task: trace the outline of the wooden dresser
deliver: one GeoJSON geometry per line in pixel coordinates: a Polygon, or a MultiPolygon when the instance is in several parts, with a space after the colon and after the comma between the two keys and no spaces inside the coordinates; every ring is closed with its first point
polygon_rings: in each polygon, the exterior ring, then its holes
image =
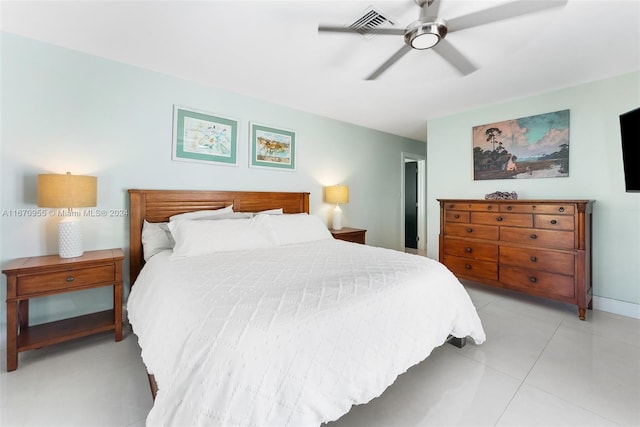
{"type": "Polygon", "coordinates": [[[577,305],[580,319],[584,321],[586,308],[592,308],[591,257],[591,240],[592,200],[479,200],[437,199],[440,203],[440,219],[439,261],[444,264],[460,278],[577,305]]]}

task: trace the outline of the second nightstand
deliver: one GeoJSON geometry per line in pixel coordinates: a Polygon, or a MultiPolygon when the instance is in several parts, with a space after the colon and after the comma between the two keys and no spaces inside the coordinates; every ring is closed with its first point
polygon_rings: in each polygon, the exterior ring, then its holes
{"type": "Polygon", "coordinates": [[[122,248],[85,252],[81,257],[63,259],[56,255],[15,259],[3,271],[7,278],[7,370],[12,371],[18,368],[18,352],[34,349],[96,333],[113,330],[116,342],[122,340],[122,261],[124,257],[122,248]],[[113,286],[113,309],[29,327],[29,299],[39,297],[99,287],[113,286]]]}
{"type": "Polygon", "coordinates": [[[334,238],[337,239],[356,243],[365,244],[365,237],[366,229],[361,229],[344,227],[340,230],[329,229],[334,238]]]}

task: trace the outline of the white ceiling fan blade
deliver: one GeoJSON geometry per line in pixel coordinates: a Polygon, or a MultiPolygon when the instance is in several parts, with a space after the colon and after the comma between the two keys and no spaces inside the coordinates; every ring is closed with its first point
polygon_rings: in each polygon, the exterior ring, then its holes
{"type": "Polygon", "coordinates": [[[371,28],[367,29],[361,28],[356,29],[349,27],[339,26],[323,25],[319,25],[318,30],[320,32],[352,33],[353,34],[368,34],[391,35],[404,35],[405,29],[401,28],[371,28]]]}
{"type": "Polygon", "coordinates": [[[447,20],[448,33],[473,27],[487,24],[527,14],[565,6],[569,0],[520,0],[513,1],[486,9],[471,13],[447,20]]]}
{"type": "Polygon", "coordinates": [[[449,42],[445,39],[443,39],[435,46],[432,49],[459,71],[463,75],[467,75],[477,70],[477,67],[456,48],[449,42]]]}
{"type": "Polygon", "coordinates": [[[413,49],[405,44],[384,63],[370,75],[365,80],[374,80],[401,58],[410,51],[413,49]]]}

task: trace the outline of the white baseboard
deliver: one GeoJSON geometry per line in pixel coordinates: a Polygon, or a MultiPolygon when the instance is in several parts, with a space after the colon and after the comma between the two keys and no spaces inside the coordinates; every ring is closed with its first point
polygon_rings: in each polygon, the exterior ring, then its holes
{"type": "Polygon", "coordinates": [[[599,310],[633,318],[640,319],[640,304],[636,304],[597,296],[593,296],[593,308],[599,310]]]}

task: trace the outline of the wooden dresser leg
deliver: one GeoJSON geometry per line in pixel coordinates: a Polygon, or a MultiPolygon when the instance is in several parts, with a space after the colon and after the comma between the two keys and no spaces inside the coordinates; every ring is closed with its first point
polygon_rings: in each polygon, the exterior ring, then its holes
{"type": "Polygon", "coordinates": [[[585,308],[579,307],[579,319],[581,320],[585,320],[585,316],[586,310],[585,308]]]}

